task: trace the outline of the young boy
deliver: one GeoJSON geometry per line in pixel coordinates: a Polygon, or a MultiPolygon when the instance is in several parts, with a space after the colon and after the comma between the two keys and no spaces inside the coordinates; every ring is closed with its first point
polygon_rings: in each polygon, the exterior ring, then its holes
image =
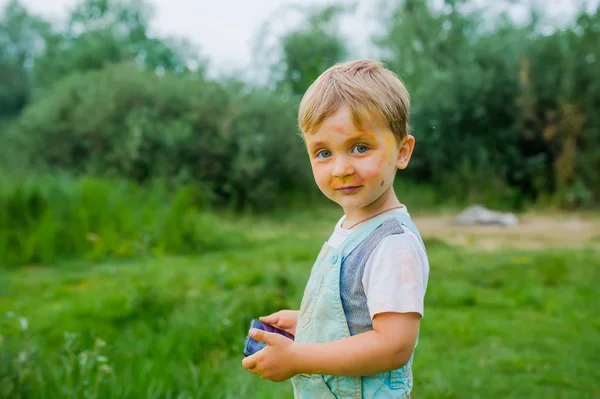
{"type": "Polygon", "coordinates": [[[294,341],[280,335],[259,331],[249,331],[252,337],[269,345],[246,359],[241,363],[252,373],[273,381],[292,378],[295,398],[410,398],[413,381],[411,366],[418,335],[429,271],[429,266],[423,242],[405,207],[398,199],[393,188],[396,171],[407,167],[415,142],[409,131],[409,94],[398,77],[378,62],[361,60],[334,65],[324,72],[308,89],[300,104],[299,123],[306,145],[316,183],[324,194],[342,207],[344,214],[318,256],[307,284],[299,311],[283,310],[262,318],[263,322],[285,330],[295,335],[294,341]]]}

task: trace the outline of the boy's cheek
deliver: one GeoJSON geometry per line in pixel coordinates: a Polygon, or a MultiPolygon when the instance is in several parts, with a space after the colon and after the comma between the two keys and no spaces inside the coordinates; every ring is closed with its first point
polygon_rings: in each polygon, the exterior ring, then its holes
{"type": "Polygon", "coordinates": [[[313,167],[313,176],[316,183],[320,190],[324,193],[326,193],[326,191],[329,185],[329,180],[324,173],[320,170],[313,167]]]}
{"type": "Polygon", "coordinates": [[[388,171],[393,169],[394,161],[387,153],[382,153],[365,160],[364,164],[362,166],[362,177],[365,179],[377,178],[380,176],[388,174],[388,171]]]}
{"type": "Polygon", "coordinates": [[[327,181],[319,181],[317,180],[316,182],[318,187],[322,193],[328,197],[331,197],[332,193],[332,191],[327,181]]]}
{"type": "Polygon", "coordinates": [[[378,176],[385,172],[386,164],[387,166],[388,161],[384,159],[373,159],[365,163],[361,169],[361,177],[365,180],[369,180],[378,176]]]}
{"type": "Polygon", "coordinates": [[[328,171],[326,165],[319,164],[315,162],[314,161],[311,165],[313,173],[314,180],[320,185],[322,181],[323,182],[329,180],[329,176],[328,171]]]}

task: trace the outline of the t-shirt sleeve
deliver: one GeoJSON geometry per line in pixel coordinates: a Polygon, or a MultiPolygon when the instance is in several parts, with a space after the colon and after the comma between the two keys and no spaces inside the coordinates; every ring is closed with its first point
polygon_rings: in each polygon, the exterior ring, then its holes
{"type": "Polygon", "coordinates": [[[365,266],[362,280],[371,319],[378,313],[391,312],[405,313],[415,312],[424,317],[424,300],[429,272],[429,267],[427,257],[419,241],[413,233],[406,232],[402,234],[391,235],[384,238],[370,255],[365,266]]]}

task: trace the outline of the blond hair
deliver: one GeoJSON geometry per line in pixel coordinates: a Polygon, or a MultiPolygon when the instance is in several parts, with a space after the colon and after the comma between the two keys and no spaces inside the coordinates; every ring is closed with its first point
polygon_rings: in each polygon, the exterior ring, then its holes
{"type": "Polygon", "coordinates": [[[343,105],[347,106],[352,116],[353,122],[358,129],[362,129],[365,121],[370,120],[386,124],[400,143],[410,132],[409,122],[410,100],[409,93],[398,76],[388,69],[380,62],[369,60],[359,60],[340,63],[334,65],[321,74],[311,85],[304,95],[300,104],[298,116],[299,126],[303,133],[308,134],[314,133],[328,117],[334,114],[343,105]]]}

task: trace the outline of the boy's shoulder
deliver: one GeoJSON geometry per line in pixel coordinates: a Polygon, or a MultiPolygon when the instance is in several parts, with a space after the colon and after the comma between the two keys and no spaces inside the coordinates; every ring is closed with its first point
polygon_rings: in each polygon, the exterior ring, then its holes
{"type": "Polygon", "coordinates": [[[362,244],[366,247],[372,250],[379,247],[383,246],[387,248],[401,247],[402,248],[409,248],[417,246],[421,246],[422,241],[418,232],[404,222],[404,218],[395,217],[396,215],[386,220],[366,238],[362,244]]]}
{"type": "Polygon", "coordinates": [[[416,225],[405,207],[403,207],[390,213],[376,229],[372,233],[374,240],[379,237],[383,238],[389,235],[398,235],[405,234],[414,235],[420,237],[420,234],[416,225]]]}

